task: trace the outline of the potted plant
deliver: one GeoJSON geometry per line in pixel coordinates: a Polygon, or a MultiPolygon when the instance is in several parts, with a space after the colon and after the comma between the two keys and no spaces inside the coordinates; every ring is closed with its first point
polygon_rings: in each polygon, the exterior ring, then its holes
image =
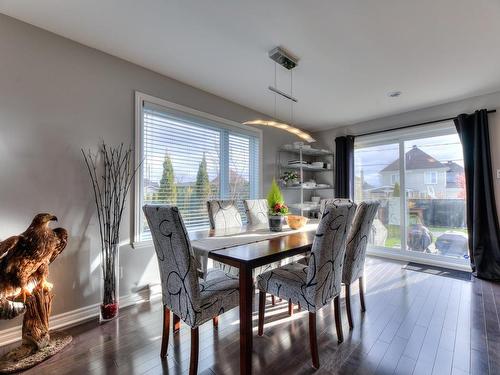
{"type": "Polygon", "coordinates": [[[278,232],[282,231],[283,224],[284,218],[288,213],[288,208],[284,202],[284,199],[279,187],[274,179],[273,180],[267,198],[269,209],[269,229],[272,231],[278,232]]]}
{"type": "Polygon", "coordinates": [[[295,171],[285,171],[281,179],[285,184],[287,186],[293,186],[297,184],[299,177],[297,172],[295,171]]]}
{"type": "Polygon", "coordinates": [[[101,323],[115,318],[118,314],[118,288],[119,264],[118,255],[120,228],[121,220],[128,192],[139,166],[134,169],[133,164],[133,152],[131,148],[124,148],[123,144],[116,147],[109,147],[103,142],[97,154],[93,154],[90,150],[86,151],[81,150],[90,176],[97,212],[99,227],[101,251],[101,264],[103,280],[102,297],[99,314],[101,323]]]}

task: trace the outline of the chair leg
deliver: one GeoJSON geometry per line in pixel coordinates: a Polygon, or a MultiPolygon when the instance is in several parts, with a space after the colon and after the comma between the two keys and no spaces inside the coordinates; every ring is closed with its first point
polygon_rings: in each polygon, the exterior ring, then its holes
{"type": "Polygon", "coordinates": [[[301,306],[299,302],[297,306],[298,307],[298,311],[301,311],[301,306]]]}
{"type": "Polygon", "coordinates": [[[180,323],[180,317],[175,314],[173,314],[173,333],[175,334],[179,332],[180,330],[181,321],[180,323]]]}
{"type": "Polygon", "coordinates": [[[352,316],[351,305],[350,294],[351,296],[350,289],[350,285],[346,283],[345,288],[345,289],[346,309],[348,321],[350,329],[353,329],[353,321],[352,316]]]}
{"type": "Polygon", "coordinates": [[[275,302],[275,297],[273,294],[271,297],[272,306],[275,306],[276,300],[275,302]]]}
{"type": "Polygon", "coordinates": [[[170,310],[165,306],[164,305],[163,314],[163,330],[162,335],[161,350],[160,354],[161,358],[165,358],[167,354],[168,345],[169,337],[170,314],[170,310]]]}
{"type": "Polygon", "coordinates": [[[365,301],[364,294],[364,286],[363,277],[360,277],[359,280],[359,291],[360,297],[361,311],[364,312],[366,311],[365,301]]]}
{"type": "Polygon", "coordinates": [[[310,348],[312,359],[312,364],[315,369],[318,369],[320,366],[318,350],[317,342],[316,321],[316,313],[310,312],[309,313],[309,332],[310,344],[310,348]]]}
{"type": "Polygon", "coordinates": [[[218,319],[219,317],[217,316],[213,318],[213,325],[216,329],[218,327],[218,323],[219,323],[218,319]]]}
{"type": "Polygon", "coordinates": [[[198,327],[191,329],[191,348],[190,361],[189,374],[192,375],[196,375],[198,370],[198,365],[199,343],[199,334],[198,327]]]}
{"type": "Polygon", "coordinates": [[[260,290],[259,295],[259,303],[258,324],[258,336],[262,336],[263,334],[264,319],[265,307],[266,293],[260,290]]]}
{"type": "Polygon", "coordinates": [[[334,298],[334,308],[335,320],[337,335],[338,339],[338,343],[342,343],[343,341],[343,336],[341,319],[340,302],[339,296],[338,296],[334,298]]]}
{"type": "Polygon", "coordinates": [[[289,316],[293,316],[293,305],[291,301],[292,300],[289,300],[288,305],[288,312],[289,316]]]}

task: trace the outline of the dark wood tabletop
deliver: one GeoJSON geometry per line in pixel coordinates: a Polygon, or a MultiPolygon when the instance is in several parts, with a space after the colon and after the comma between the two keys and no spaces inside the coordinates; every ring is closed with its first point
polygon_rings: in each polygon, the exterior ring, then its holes
{"type": "MultiPolygon", "coordinates": [[[[253,268],[270,263],[289,257],[310,251],[315,235],[315,230],[307,230],[309,231],[284,233],[283,236],[243,245],[239,245],[222,249],[210,251],[208,257],[214,260],[239,268],[240,314],[240,374],[252,374],[252,364],[253,326],[252,321],[254,286],[253,268]]],[[[219,230],[213,230],[190,233],[190,240],[198,240],[210,237],[228,236],[242,234],[261,227],[242,226],[244,227],[219,230]]]]}
{"type": "Polygon", "coordinates": [[[302,253],[310,251],[314,237],[315,232],[309,231],[307,232],[293,233],[278,237],[245,245],[241,245],[213,251],[209,252],[209,258],[239,267],[240,263],[245,263],[248,267],[253,268],[267,264],[302,253]]]}

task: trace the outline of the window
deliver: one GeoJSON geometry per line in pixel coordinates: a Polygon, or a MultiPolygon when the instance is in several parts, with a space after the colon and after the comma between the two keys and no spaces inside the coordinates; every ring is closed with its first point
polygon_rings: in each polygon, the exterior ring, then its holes
{"type": "Polygon", "coordinates": [[[233,199],[237,202],[244,221],[245,217],[242,200],[259,197],[260,189],[260,153],[261,131],[141,94],[137,92],[137,161],[143,161],[137,177],[136,216],[135,242],[150,240],[150,234],[141,207],[145,204],[172,204],[178,207],[189,231],[209,228],[209,223],[206,207],[206,201],[212,199],[233,199]]]}
{"type": "Polygon", "coordinates": [[[391,184],[399,183],[399,173],[395,173],[397,174],[392,174],[391,177],[391,184]]]}
{"type": "Polygon", "coordinates": [[[426,171],[425,174],[425,184],[429,185],[433,185],[437,184],[437,179],[438,175],[436,171],[426,171]]]}
{"type": "Polygon", "coordinates": [[[464,265],[468,263],[467,259],[468,255],[467,241],[464,168],[462,147],[453,123],[446,122],[437,125],[401,130],[356,138],[354,155],[355,169],[355,188],[354,197],[356,201],[375,199],[380,201],[379,211],[374,222],[369,240],[371,251],[380,254],[387,254],[409,260],[416,258],[424,259],[428,262],[436,261],[464,265]]]}

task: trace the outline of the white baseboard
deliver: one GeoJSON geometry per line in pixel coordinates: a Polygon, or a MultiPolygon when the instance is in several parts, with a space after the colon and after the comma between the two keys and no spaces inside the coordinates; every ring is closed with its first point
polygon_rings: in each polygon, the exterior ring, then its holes
{"type": "MultiPolygon", "coordinates": [[[[52,316],[49,322],[51,330],[67,328],[84,322],[89,320],[98,318],[99,312],[99,307],[100,303],[95,304],[77,309],[52,316]]],[[[140,293],[132,293],[128,295],[120,297],[119,304],[121,309],[128,306],[147,301],[154,301],[161,298],[161,289],[151,287],[149,290],[149,298],[146,300],[142,297],[140,293]]],[[[21,326],[18,326],[0,331],[0,346],[10,344],[21,340],[22,331],[21,330],[21,326]]]]}

